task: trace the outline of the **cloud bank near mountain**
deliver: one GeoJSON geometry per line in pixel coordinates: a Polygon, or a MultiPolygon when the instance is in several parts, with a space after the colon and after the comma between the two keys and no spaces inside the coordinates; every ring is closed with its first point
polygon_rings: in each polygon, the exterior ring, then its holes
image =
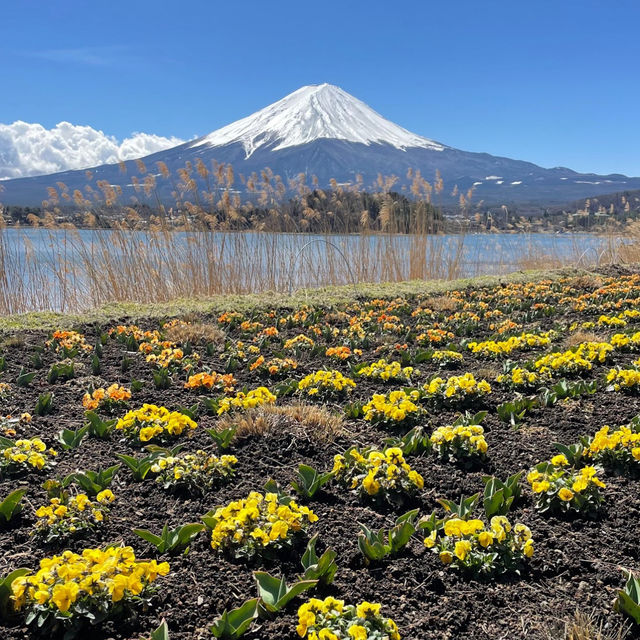
{"type": "Polygon", "coordinates": [[[11,124],[0,124],[0,180],[40,175],[75,169],[82,169],[142,157],[180,144],[185,141],[176,137],[167,137],[139,132],[132,133],[129,137],[119,140],[89,126],[61,122],[49,130],[40,124],[17,121],[11,124]]]}

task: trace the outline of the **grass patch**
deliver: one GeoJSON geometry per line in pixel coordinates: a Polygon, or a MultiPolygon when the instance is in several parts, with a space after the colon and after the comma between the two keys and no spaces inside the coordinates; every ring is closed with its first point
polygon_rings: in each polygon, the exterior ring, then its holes
{"type": "Polygon", "coordinates": [[[265,405],[238,415],[225,414],[219,420],[217,426],[218,430],[222,430],[236,426],[235,438],[243,438],[251,436],[258,436],[265,437],[280,431],[294,431],[311,439],[328,442],[333,440],[344,432],[344,419],[342,415],[333,413],[323,406],[300,403],[282,406],[272,405],[265,405]]]}
{"type": "Polygon", "coordinates": [[[183,317],[188,314],[218,314],[224,311],[259,311],[267,309],[291,309],[307,304],[327,308],[337,304],[368,298],[411,297],[418,295],[444,296],[447,292],[458,289],[487,287],[510,283],[534,282],[543,279],[556,280],[567,277],[595,275],[585,271],[572,268],[553,270],[520,271],[500,276],[485,276],[447,281],[443,280],[418,280],[324,287],[313,289],[300,290],[291,295],[285,293],[269,291],[258,294],[215,295],[210,297],[180,298],[168,302],[154,303],[118,302],[103,305],[82,314],[47,312],[33,312],[0,317],[0,331],[33,330],[51,330],[61,328],[70,328],[88,323],[135,322],[141,319],[183,317]]]}

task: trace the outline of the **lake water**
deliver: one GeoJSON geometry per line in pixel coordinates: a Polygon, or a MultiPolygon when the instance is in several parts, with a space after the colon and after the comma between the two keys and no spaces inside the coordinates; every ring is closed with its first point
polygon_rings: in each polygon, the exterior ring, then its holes
{"type": "MultiPolygon", "coordinates": [[[[155,283],[160,298],[223,292],[235,293],[274,289],[285,291],[328,284],[416,279],[441,279],[511,272],[534,265],[551,267],[563,262],[586,266],[599,263],[613,244],[611,238],[588,234],[478,234],[430,236],[281,234],[252,232],[187,232],[159,233],[24,228],[0,230],[3,250],[0,278],[0,295],[20,289],[38,289],[39,301],[30,303],[40,308],[54,309],[93,305],[109,300],[109,289],[100,286],[101,277],[116,285],[118,278],[128,280],[137,292],[131,296],[141,300],[153,299],[154,293],[147,290],[155,283]]],[[[126,296],[126,286],[112,294],[117,299],[126,296]]]]}

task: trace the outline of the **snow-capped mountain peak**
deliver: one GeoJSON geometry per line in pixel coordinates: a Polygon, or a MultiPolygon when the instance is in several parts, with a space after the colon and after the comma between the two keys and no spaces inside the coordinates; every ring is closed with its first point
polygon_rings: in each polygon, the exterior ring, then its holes
{"type": "Polygon", "coordinates": [[[424,148],[437,151],[445,149],[444,145],[412,133],[384,118],[363,102],[336,86],[325,84],[304,86],[269,106],[247,117],[230,124],[194,142],[191,146],[220,146],[241,142],[248,159],[258,148],[269,145],[273,151],[308,143],[320,139],[336,139],[365,144],[385,143],[402,150],[409,148],[424,148]]]}

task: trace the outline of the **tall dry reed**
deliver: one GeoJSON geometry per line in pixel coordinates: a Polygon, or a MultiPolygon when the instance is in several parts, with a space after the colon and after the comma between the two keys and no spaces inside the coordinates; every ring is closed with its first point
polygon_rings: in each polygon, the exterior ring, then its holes
{"type": "Polygon", "coordinates": [[[51,188],[41,217],[30,214],[27,221],[38,228],[0,229],[0,314],[10,314],[38,310],[79,311],[114,301],[155,302],[220,294],[294,290],[307,287],[391,281],[449,279],[537,267],[582,266],[640,259],[640,227],[633,227],[626,245],[612,234],[599,250],[585,250],[578,238],[571,246],[555,247],[552,242],[523,244],[506,236],[471,236],[468,232],[473,227],[472,192],[458,193],[459,209],[456,217],[447,219],[432,203],[432,195],[440,199],[445,186],[439,173],[432,185],[416,171],[409,172],[411,198],[392,192],[398,177],[378,175],[375,194],[363,191],[361,177],[347,187],[331,180],[331,189],[323,190],[313,177],[309,186],[303,173],[286,185],[268,169],[241,179],[250,199],[242,203],[234,186],[236,179],[232,167],[215,163],[209,168],[202,163],[188,164],[173,177],[164,163],[157,163],[160,178],[174,186],[175,206],[167,210],[161,199],[156,179],[140,160],[135,165],[140,176],[129,176],[137,192],[154,205],[153,209],[121,205],[122,189],[99,181],[86,186],[86,196],[78,191],[71,194],[62,182],[51,188]],[[64,206],[72,207],[88,226],[108,221],[110,230],[77,229],[66,223],[56,226],[56,219],[64,218],[64,206]]]}
{"type": "Polygon", "coordinates": [[[606,246],[606,252],[584,251],[577,237],[574,245],[555,248],[547,240],[544,245],[532,241],[525,251],[515,236],[410,234],[364,234],[353,235],[194,231],[186,233],[167,230],[135,231],[121,229],[97,231],[58,229],[2,229],[0,233],[0,313],[7,314],[38,310],[77,311],[116,301],[161,302],[179,298],[270,291],[288,292],[307,287],[391,281],[449,279],[490,273],[497,274],[525,267],[590,266],[640,256],[640,234],[635,244],[606,246]]]}

